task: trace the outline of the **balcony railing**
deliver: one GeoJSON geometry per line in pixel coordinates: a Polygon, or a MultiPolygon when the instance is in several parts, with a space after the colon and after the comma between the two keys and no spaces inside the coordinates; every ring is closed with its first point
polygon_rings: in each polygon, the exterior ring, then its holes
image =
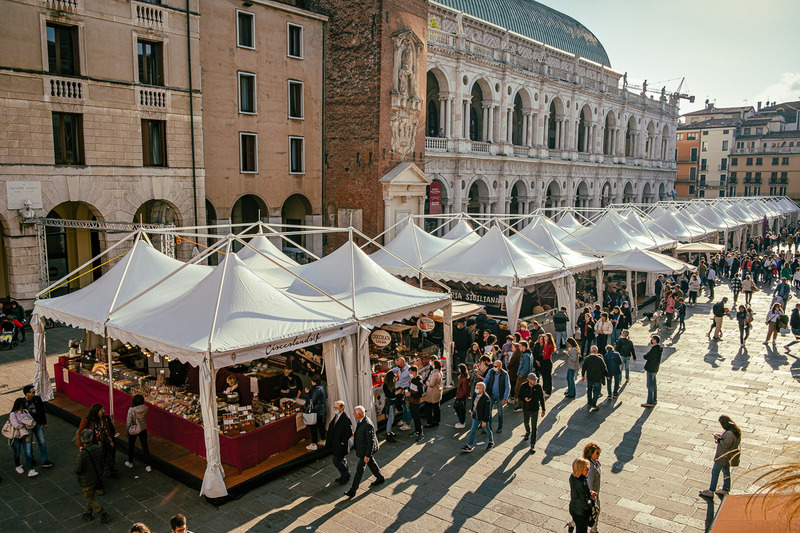
{"type": "MultiPolygon", "coordinates": [[[[792,147],[787,146],[781,147],[774,147],[770,148],[756,147],[735,148],[730,152],[733,154],[748,154],[771,153],[778,153],[795,154],[800,153],[800,141],[798,141],[797,145],[792,147]]],[[[798,137],[800,137],[799,133],[798,137]]]]}
{"type": "Polygon", "coordinates": [[[453,33],[446,32],[432,28],[429,28],[429,32],[428,43],[434,43],[452,48],[456,48],[456,37],[453,33]]]}
{"type": "Polygon", "coordinates": [[[47,7],[54,10],[74,13],[78,11],[78,0],[44,0],[47,7]]]}
{"type": "Polygon", "coordinates": [[[477,141],[471,141],[471,151],[475,153],[481,153],[490,154],[490,143],[477,141]]]}
{"type": "Polygon", "coordinates": [[[138,95],[137,104],[141,107],[160,109],[166,110],[168,106],[168,96],[167,91],[162,89],[140,88],[138,91],[138,95]]]}
{"type": "Polygon", "coordinates": [[[432,151],[448,151],[448,139],[444,138],[434,137],[426,137],[425,142],[425,149],[432,151]]]}
{"type": "Polygon", "coordinates": [[[82,81],[70,78],[54,77],[47,77],[45,80],[47,94],[52,98],[64,99],[74,101],[79,101],[85,99],[84,90],[84,85],[82,81]]]}
{"type": "Polygon", "coordinates": [[[134,2],[130,4],[133,11],[133,16],[137,23],[143,26],[155,28],[167,28],[168,14],[166,10],[156,5],[148,3],[138,3],[134,2]]]}
{"type": "Polygon", "coordinates": [[[530,153],[530,149],[529,147],[521,146],[513,146],[513,152],[514,156],[519,157],[528,157],[530,153]]]}

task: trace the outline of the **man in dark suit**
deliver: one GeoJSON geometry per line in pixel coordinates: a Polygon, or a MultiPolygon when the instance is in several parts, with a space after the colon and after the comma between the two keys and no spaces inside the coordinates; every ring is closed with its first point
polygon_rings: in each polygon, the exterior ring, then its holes
{"type": "Polygon", "coordinates": [[[342,485],[346,484],[350,478],[346,457],[350,450],[350,445],[349,440],[353,435],[352,424],[349,416],[346,412],[344,402],[337,400],[334,404],[334,416],[329,425],[328,430],[328,438],[326,443],[331,452],[333,465],[340,471],[340,477],[335,480],[342,485]]]}
{"type": "Polygon", "coordinates": [[[356,429],[354,435],[354,446],[358,460],[356,471],[352,486],[345,494],[349,498],[354,497],[363,475],[366,466],[369,466],[370,470],[376,478],[370,485],[374,487],[384,483],[385,479],[381,471],[374,458],[374,454],[378,451],[379,447],[374,424],[365,414],[365,410],[363,406],[356,406],[354,409],[354,416],[357,422],[356,429]]]}

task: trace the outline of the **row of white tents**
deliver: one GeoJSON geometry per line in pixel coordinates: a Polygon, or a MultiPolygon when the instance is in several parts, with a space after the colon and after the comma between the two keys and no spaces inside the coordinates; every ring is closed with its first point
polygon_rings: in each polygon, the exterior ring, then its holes
{"type": "MultiPolygon", "coordinates": [[[[453,227],[443,238],[432,235],[407,222],[392,241],[368,257],[355,243],[354,236],[376,243],[350,227],[348,241],[333,253],[304,266],[288,258],[263,235],[230,234],[222,237],[193,228],[170,230],[174,234],[219,240],[214,246],[185,263],[156,251],[141,230],[100,254],[110,254],[127,242],[131,249],[107,272],[91,285],[62,297],[37,299],[31,323],[34,330],[36,370],[33,383],[44,400],[54,397],[45,359],[44,319],[51,319],[91,331],[104,337],[138,345],[200,367],[200,390],[208,462],[200,494],[216,498],[227,494],[221,462],[215,399],[215,369],[321,343],[330,397],[372,409],[372,387],[368,337],[370,328],[441,309],[444,314],[444,357],[450,357],[452,302],[444,282],[455,281],[506,287],[509,324],[514,330],[525,287],[552,281],[559,304],[574,312],[576,274],[593,270],[601,281],[603,266],[645,272],[677,270],[685,266],[655,264],[663,254],[653,253],[673,247],[680,241],[715,240],[720,233],[753,231],[762,220],[795,215],[797,208],[790,200],[756,200],[750,203],[717,201],[659,206],[648,214],[638,208],[607,209],[582,223],[569,212],[556,222],[540,214],[525,216],[523,223],[502,217],[466,222],[466,216],[444,220],[453,227]],[[426,278],[440,284],[441,293],[410,286],[394,276],[426,278]],[[210,253],[223,258],[215,268],[204,265],[210,253]],[[613,256],[619,252],[630,254],[618,262],[613,256]],[[680,227],[667,224],[680,218],[680,227]],[[234,242],[244,247],[234,253],[234,242]]],[[[305,228],[309,231],[327,231],[331,228],[305,228]]]]}

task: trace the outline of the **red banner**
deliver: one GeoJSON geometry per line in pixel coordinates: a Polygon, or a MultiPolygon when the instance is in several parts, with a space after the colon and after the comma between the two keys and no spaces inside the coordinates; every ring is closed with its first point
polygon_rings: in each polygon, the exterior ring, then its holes
{"type": "Polygon", "coordinates": [[[428,214],[437,215],[442,213],[441,206],[441,184],[438,182],[432,182],[429,188],[429,210],[428,214]]]}

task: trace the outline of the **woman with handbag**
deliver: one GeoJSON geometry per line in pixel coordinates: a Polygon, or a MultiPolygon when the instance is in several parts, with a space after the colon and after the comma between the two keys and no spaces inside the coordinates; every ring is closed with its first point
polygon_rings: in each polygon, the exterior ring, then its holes
{"type": "Polygon", "coordinates": [[[311,432],[312,443],[305,448],[312,451],[317,450],[319,444],[325,446],[326,431],[325,418],[327,411],[327,396],[325,390],[321,385],[321,376],[315,374],[311,379],[312,387],[304,390],[309,397],[308,404],[306,408],[304,419],[311,432]],[[314,421],[309,423],[312,418],[314,421]]]}
{"type": "Polygon", "coordinates": [[[570,492],[570,497],[569,510],[572,520],[567,525],[569,533],[587,533],[594,505],[597,494],[590,490],[587,479],[587,475],[590,469],[589,461],[583,458],[576,458],[572,464],[572,473],[569,478],[570,492]]]}
{"type": "Polygon", "coordinates": [[[387,415],[386,434],[386,438],[388,442],[396,442],[395,435],[392,430],[394,423],[395,412],[396,410],[398,398],[396,384],[396,374],[389,370],[384,376],[384,382],[382,387],[385,400],[385,405],[384,409],[387,415]]]}
{"type": "Polygon", "coordinates": [[[24,450],[25,459],[28,472],[28,477],[33,477],[39,474],[33,467],[32,445],[30,438],[30,430],[35,426],[35,422],[32,417],[25,408],[25,398],[19,398],[15,400],[9,419],[12,429],[12,436],[9,441],[13,451],[13,457],[16,469],[19,474],[23,474],[24,470],[20,461],[20,451],[24,450]]]}
{"type": "Polygon", "coordinates": [[[722,434],[714,434],[714,439],[717,444],[711,479],[710,488],[699,492],[700,496],[711,497],[715,494],[722,496],[726,496],[729,492],[731,488],[731,484],[730,467],[739,465],[740,454],[741,430],[726,414],[719,417],[719,421],[724,431],[722,434]],[[721,489],[717,490],[716,489],[721,471],[723,475],[723,483],[721,489]]]}
{"type": "MultiPolygon", "coordinates": [[[[116,459],[116,450],[114,441],[115,433],[115,429],[110,417],[106,414],[105,410],[101,404],[98,403],[91,406],[90,410],[86,417],[81,420],[77,434],[80,435],[84,429],[88,429],[92,430],[93,438],[92,443],[101,445],[103,449],[103,477],[117,478],[116,459]]],[[[103,486],[100,483],[98,487],[103,486]]]]}
{"type": "Polygon", "coordinates": [[[126,431],[128,438],[128,460],[124,462],[126,467],[133,468],[133,462],[135,445],[137,438],[141,441],[145,459],[145,470],[151,473],[151,458],[148,445],[146,416],[149,408],[145,405],[144,398],[141,394],[137,394],[133,397],[131,406],[128,411],[126,423],[126,431]]]}

